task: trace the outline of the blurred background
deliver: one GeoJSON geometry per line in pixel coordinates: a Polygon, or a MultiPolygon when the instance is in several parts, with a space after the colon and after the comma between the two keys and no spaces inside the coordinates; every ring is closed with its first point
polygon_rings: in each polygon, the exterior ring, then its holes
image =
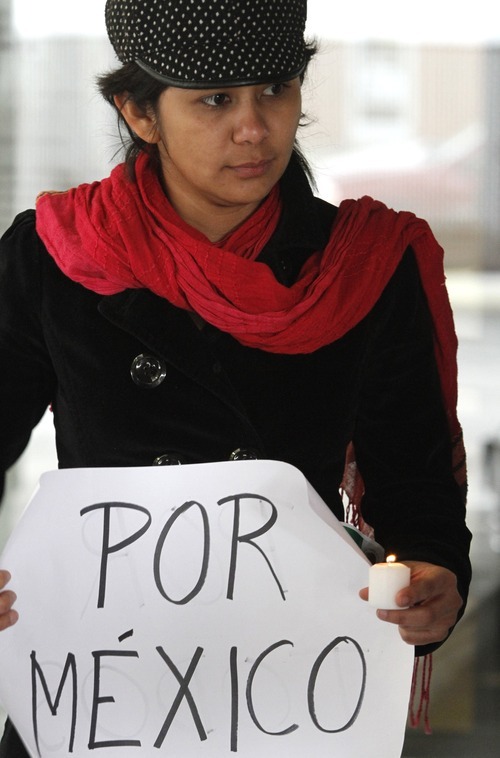
{"type": "MultiPolygon", "coordinates": [[[[444,248],[448,283],[459,339],[459,410],[467,445],[470,482],[469,523],[474,535],[472,554],[474,576],[468,612],[448,643],[435,655],[431,694],[431,736],[408,728],[403,756],[410,757],[487,758],[500,755],[500,416],[500,22],[500,9],[488,0],[476,0],[472,7],[445,0],[422,0],[415,6],[391,0],[337,4],[327,0],[309,0],[309,33],[319,41],[319,52],[310,70],[303,95],[308,124],[301,129],[301,142],[316,175],[318,194],[335,204],[345,197],[374,196],[394,208],[413,211],[428,220],[444,248]]],[[[106,176],[121,156],[113,116],[95,92],[94,76],[114,66],[114,57],[105,36],[102,0],[0,0],[0,234],[8,227],[17,212],[32,206],[40,190],[58,190],[106,176]]],[[[9,473],[6,494],[0,510],[0,550],[43,471],[57,466],[49,412],[35,431],[27,451],[9,473]]]]}

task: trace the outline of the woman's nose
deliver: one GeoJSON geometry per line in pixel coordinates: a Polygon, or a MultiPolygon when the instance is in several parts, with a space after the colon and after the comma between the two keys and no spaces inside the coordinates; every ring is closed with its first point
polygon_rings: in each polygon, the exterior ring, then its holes
{"type": "Polygon", "coordinates": [[[251,102],[242,104],[235,115],[235,121],[233,129],[233,139],[235,143],[246,143],[257,144],[263,141],[269,134],[269,130],[260,106],[259,102],[251,102]]]}

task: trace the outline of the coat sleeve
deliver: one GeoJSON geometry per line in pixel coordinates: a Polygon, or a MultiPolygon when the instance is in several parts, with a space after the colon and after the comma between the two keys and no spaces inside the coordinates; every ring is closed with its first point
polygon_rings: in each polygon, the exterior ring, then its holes
{"type": "Polygon", "coordinates": [[[432,320],[421,285],[415,258],[409,249],[374,310],[374,333],[367,355],[354,441],[357,462],[366,487],[361,507],[363,517],[374,529],[377,540],[402,560],[421,560],[449,568],[457,575],[459,592],[466,601],[471,573],[469,558],[470,534],[465,523],[465,506],[462,493],[453,476],[451,440],[434,353],[432,320]]]}
{"type": "Polygon", "coordinates": [[[32,430],[42,417],[52,399],[55,380],[44,338],[40,315],[43,292],[40,273],[40,252],[33,211],[27,211],[17,217],[11,227],[0,240],[0,469],[0,495],[3,490],[5,472],[18,458],[28,443],[32,430]]]}

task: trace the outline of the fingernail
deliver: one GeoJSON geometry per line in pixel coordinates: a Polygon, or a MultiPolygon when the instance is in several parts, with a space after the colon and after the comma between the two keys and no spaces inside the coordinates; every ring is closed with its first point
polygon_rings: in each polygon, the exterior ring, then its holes
{"type": "Polygon", "coordinates": [[[385,620],[388,618],[388,611],[382,609],[378,609],[377,612],[378,619],[385,620]]]}

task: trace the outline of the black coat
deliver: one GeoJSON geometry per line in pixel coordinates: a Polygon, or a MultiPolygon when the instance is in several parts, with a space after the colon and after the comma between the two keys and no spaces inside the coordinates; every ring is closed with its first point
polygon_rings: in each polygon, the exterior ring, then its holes
{"type": "MultiPolygon", "coordinates": [[[[432,346],[432,326],[412,251],[408,251],[372,312],[341,339],[309,355],[280,355],[242,346],[230,336],[206,324],[202,329],[189,314],[146,290],[128,290],[112,296],[100,296],[67,279],[56,266],[36,234],[32,210],[20,215],[0,242],[0,472],[4,472],[22,453],[34,425],[52,403],[60,467],[152,465],[166,453],[186,463],[226,460],[237,450],[252,450],[258,457],[284,460],[300,469],[339,518],[345,517],[339,493],[347,443],[353,440],[366,487],[362,515],[375,527],[377,539],[401,558],[426,560],[449,567],[459,575],[461,592],[465,597],[469,574],[463,502],[452,475],[450,444],[432,346]]],[[[307,188],[286,198],[284,218],[262,256],[283,283],[291,284],[310,253],[325,243],[336,209],[312,197],[307,188]]]]}
{"type": "MultiPolygon", "coordinates": [[[[227,460],[235,452],[284,461],[300,469],[340,520],[345,517],[339,492],[347,444],[353,439],[366,490],[363,502],[363,517],[374,526],[376,538],[401,559],[423,560],[448,567],[457,574],[460,591],[465,601],[470,577],[468,550],[470,536],[465,526],[463,500],[452,475],[450,442],[433,351],[432,325],[412,251],[408,250],[377,304],[366,318],[341,339],[308,355],[278,355],[247,347],[146,290],[130,290],[111,296],[100,296],[65,278],[48,254],[34,229],[34,211],[21,214],[0,242],[0,475],[14,463],[28,442],[30,431],[52,403],[60,467],[152,465],[174,459],[187,463],[227,460]]],[[[277,231],[261,256],[282,283],[291,285],[306,258],[325,244],[335,213],[334,207],[313,198],[308,187],[300,183],[284,188],[285,210],[277,231]]],[[[0,749],[0,755],[16,756],[16,735],[12,731],[0,749]]]]}

